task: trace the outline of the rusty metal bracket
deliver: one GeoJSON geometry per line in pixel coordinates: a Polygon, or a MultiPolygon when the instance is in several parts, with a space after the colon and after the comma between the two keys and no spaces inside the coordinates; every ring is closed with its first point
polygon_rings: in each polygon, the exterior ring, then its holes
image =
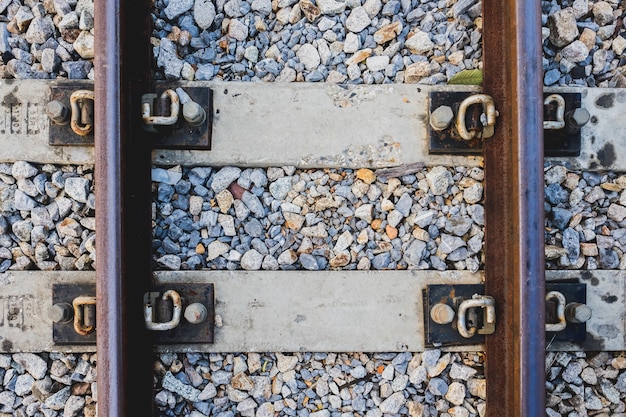
{"type": "MultiPolygon", "coordinates": [[[[159,330],[154,332],[155,344],[204,344],[213,343],[214,337],[215,307],[213,284],[181,284],[156,285],[147,295],[151,300],[151,315],[154,319],[151,330],[159,330]],[[177,293],[181,297],[161,296],[169,291],[177,293]],[[153,302],[158,298],[160,302],[153,302]]],[[[54,284],[52,290],[52,307],[49,312],[53,333],[53,342],[58,345],[87,345],[96,343],[95,314],[95,285],[87,284],[54,284]]]]}
{"type": "MultiPolygon", "coordinates": [[[[184,91],[195,104],[205,112],[206,116],[198,121],[187,121],[185,117],[178,117],[176,123],[169,125],[152,125],[146,128],[147,136],[144,140],[150,140],[153,148],[158,149],[211,150],[213,111],[213,94],[211,89],[207,87],[181,87],[184,91]]],[[[164,84],[158,83],[151,93],[157,98],[162,96],[163,93],[169,90],[176,90],[180,88],[175,84],[164,84]]],[[[182,107],[181,116],[186,116],[185,112],[186,108],[181,100],[182,107]]],[[[145,106],[156,110],[158,106],[153,103],[145,106]]]]}
{"type": "MultiPolygon", "coordinates": [[[[544,126],[544,156],[548,157],[571,156],[579,156],[581,149],[581,135],[580,128],[576,129],[571,126],[571,115],[574,110],[581,108],[581,93],[558,93],[565,100],[564,119],[564,123],[565,127],[561,129],[546,129],[544,126]]],[[[559,120],[560,111],[558,102],[552,101],[544,105],[544,121],[554,121],[559,120]]],[[[544,93],[544,101],[552,95],[548,93],[544,93]]]]}
{"type": "MultiPolygon", "coordinates": [[[[213,343],[214,339],[215,306],[214,299],[214,284],[190,284],[179,283],[175,284],[168,284],[156,285],[149,294],[155,293],[164,294],[168,291],[174,291],[182,297],[182,308],[185,312],[184,318],[180,318],[178,324],[166,330],[153,332],[156,344],[190,344],[213,343]],[[201,321],[190,320],[189,307],[194,309],[199,303],[206,309],[201,321]]],[[[173,302],[169,299],[169,304],[162,296],[157,298],[164,302],[154,303],[154,316],[158,322],[171,322],[173,318],[173,302]]]]}
{"type": "MultiPolygon", "coordinates": [[[[574,113],[577,109],[581,109],[581,93],[559,93],[558,96],[564,100],[564,110],[559,100],[554,99],[554,93],[544,92],[544,121],[544,156],[549,157],[579,156],[581,148],[581,134],[580,130],[586,121],[581,124],[574,113]]],[[[434,124],[432,119],[428,125],[429,145],[429,154],[482,155],[483,150],[483,141],[478,133],[484,129],[480,116],[483,112],[480,105],[473,105],[466,109],[464,121],[467,132],[459,131],[457,127],[458,123],[444,123],[439,120],[434,124]],[[470,140],[463,139],[471,136],[470,140]]],[[[463,101],[477,93],[473,92],[448,92],[434,91],[429,93],[429,116],[443,106],[449,107],[452,111],[454,119],[458,117],[463,101]]]]}
{"type": "MultiPolygon", "coordinates": [[[[136,140],[149,140],[153,149],[211,150],[213,112],[213,99],[212,90],[207,87],[180,87],[175,83],[156,84],[150,94],[144,94],[146,102],[142,103],[142,118],[151,122],[146,127],[146,137],[136,140]],[[173,106],[171,98],[178,95],[173,91],[182,89],[190,103],[180,102],[180,113],[178,102],[175,107],[176,111],[172,113],[173,106]],[[162,108],[165,102],[165,109],[162,108]]],[[[51,86],[50,100],[47,104],[49,131],[49,146],[94,146],[93,117],[93,106],[82,102],[93,98],[93,83],[86,81],[56,83],[51,86]],[[80,93],[77,97],[76,92],[80,93]]]]}
{"type": "Polygon", "coordinates": [[[87,345],[96,343],[95,316],[87,312],[88,306],[95,304],[95,296],[96,292],[95,285],[87,284],[53,284],[52,291],[52,305],[62,309],[66,306],[70,307],[69,316],[60,315],[50,319],[54,320],[52,328],[53,336],[53,343],[60,345],[87,345]]]}
{"type": "MultiPolygon", "coordinates": [[[[456,285],[428,285],[423,292],[425,346],[430,347],[472,345],[484,343],[484,335],[494,331],[495,319],[490,320],[488,307],[477,294],[484,294],[484,284],[458,284],[456,285]]],[[[586,304],[586,284],[565,282],[553,283],[549,282],[545,284],[546,296],[546,327],[546,342],[562,342],[583,343],[586,338],[586,326],[585,322],[589,317],[590,311],[586,304]],[[554,293],[562,295],[564,299],[559,302],[554,293]],[[581,310],[588,316],[582,318],[581,310]],[[575,311],[579,312],[578,317],[574,317],[575,311]]]]}
{"type": "MultiPolygon", "coordinates": [[[[465,129],[474,136],[469,140],[465,140],[459,133],[453,123],[445,129],[436,131],[430,123],[428,127],[429,143],[429,152],[432,154],[448,154],[477,155],[482,154],[482,140],[476,133],[483,130],[483,126],[480,122],[480,115],[482,111],[482,106],[477,104],[470,107],[465,113],[465,129]]],[[[447,106],[451,108],[454,116],[458,115],[461,103],[470,96],[476,94],[472,92],[442,92],[434,91],[429,93],[429,115],[433,114],[435,110],[442,106],[447,106]]]]}
{"type": "MultiPolygon", "coordinates": [[[[586,322],[576,323],[569,311],[574,304],[585,305],[587,301],[586,292],[586,284],[563,282],[547,282],[545,286],[547,294],[551,292],[557,292],[563,295],[565,299],[565,315],[567,322],[563,330],[552,332],[546,332],[546,344],[553,342],[566,342],[581,343],[586,341],[586,322]]],[[[557,304],[546,300],[546,323],[557,323],[559,314],[557,304]]]]}
{"type": "Polygon", "coordinates": [[[79,106],[78,99],[82,99],[90,95],[86,92],[90,93],[93,98],[93,83],[88,81],[72,81],[72,82],[53,83],[50,88],[51,91],[49,104],[55,102],[56,105],[62,104],[69,111],[74,103],[74,111],[70,112],[72,117],[72,123],[70,124],[70,114],[68,114],[65,121],[59,120],[54,116],[49,114],[49,124],[48,143],[52,146],[93,146],[94,142],[93,123],[93,106],[85,107],[85,111],[79,106]],[[87,123],[82,123],[81,118],[83,112],[86,119],[91,111],[91,124],[87,123]],[[81,91],[84,93],[79,97],[75,96],[72,98],[73,92],[81,91]],[[73,129],[73,126],[77,127],[78,133],[73,129]],[[88,129],[84,125],[90,125],[88,129]]]}
{"type": "MultiPolygon", "coordinates": [[[[456,313],[459,309],[459,305],[464,301],[471,300],[474,295],[484,293],[484,286],[481,284],[465,284],[461,285],[428,285],[423,292],[425,343],[426,347],[438,347],[456,345],[480,344],[484,342],[484,335],[477,332],[473,333],[470,337],[462,337],[458,330],[456,313]],[[441,309],[442,304],[449,307],[448,311],[453,311],[454,315],[449,323],[439,320],[431,314],[432,308],[441,309]],[[438,323],[434,320],[441,321],[438,323]]],[[[478,314],[480,309],[471,309],[464,314],[465,318],[463,323],[474,328],[483,328],[483,314],[478,314]]]]}

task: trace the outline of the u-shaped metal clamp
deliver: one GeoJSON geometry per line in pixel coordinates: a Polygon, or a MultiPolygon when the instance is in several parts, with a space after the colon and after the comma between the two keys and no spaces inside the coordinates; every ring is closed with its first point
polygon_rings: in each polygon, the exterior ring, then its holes
{"type": "Polygon", "coordinates": [[[461,138],[465,140],[470,140],[478,137],[485,138],[493,137],[494,132],[494,128],[498,114],[491,96],[484,94],[476,94],[468,97],[461,102],[458,111],[456,123],[457,130],[461,138]],[[474,131],[468,131],[465,122],[468,107],[475,104],[482,104],[484,113],[486,116],[486,122],[481,133],[474,131]]]}
{"type": "Polygon", "coordinates": [[[70,125],[73,132],[80,136],[86,136],[93,131],[93,106],[85,101],[89,100],[93,103],[95,96],[93,91],[89,90],[77,90],[70,95],[70,108],[71,110],[70,125]]]}
{"type": "Polygon", "coordinates": [[[460,335],[466,338],[470,338],[478,332],[478,334],[490,334],[494,333],[495,329],[496,316],[495,311],[495,301],[493,297],[475,294],[472,298],[461,302],[458,308],[457,317],[457,329],[460,335]],[[471,308],[481,308],[484,310],[483,315],[483,327],[479,329],[475,326],[471,326],[468,330],[466,316],[467,310],[471,308]]]}
{"type": "Polygon", "coordinates": [[[548,332],[557,332],[565,330],[567,325],[565,313],[566,303],[565,296],[561,292],[557,291],[551,291],[546,294],[545,301],[556,300],[557,304],[556,308],[557,322],[555,323],[545,323],[545,330],[548,332]]]}
{"type": "Polygon", "coordinates": [[[561,95],[557,94],[550,94],[544,101],[544,106],[546,106],[553,102],[557,104],[556,116],[556,120],[552,121],[543,121],[543,128],[553,130],[563,129],[565,126],[564,116],[565,112],[565,100],[561,95]]]}
{"type": "Polygon", "coordinates": [[[180,104],[180,99],[177,93],[173,89],[168,89],[163,92],[160,97],[162,99],[170,99],[170,104],[169,115],[153,115],[153,98],[157,98],[155,94],[146,94],[142,99],[142,118],[145,125],[150,126],[156,125],[169,126],[176,124],[179,118],[180,104]]]}
{"type": "Polygon", "coordinates": [[[95,310],[91,310],[96,304],[96,297],[90,296],[78,296],[72,301],[72,305],[74,312],[74,319],[73,323],[74,329],[79,335],[85,336],[91,333],[95,330],[95,325],[92,323],[95,318],[95,310]]]}
{"type": "Polygon", "coordinates": [[[177,291],[169,290],[164,292],[161,298],[164,301],[171,299],[173,304],[173,312],[171,320],[162,323],[154,322],[154,306],[149,302],[144,304],[144,321],[148,330],[159,331],[171,330],[179,325],[182,313],[182,299],[177,291]]]}

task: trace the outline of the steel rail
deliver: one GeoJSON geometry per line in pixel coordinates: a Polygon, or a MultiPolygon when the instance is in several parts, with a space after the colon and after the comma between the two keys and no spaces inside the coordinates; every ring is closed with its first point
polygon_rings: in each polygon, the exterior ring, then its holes
{"type": "Polygon", "coordinates": [[[493,97],[500,113],[493,138],[484,140],[485,189],[485,293],[496,298],[497,312],[496,334],[486,337],[487,416],[502,416],[531,417],[545,415],[545,386],[544,363],[545,359],[544,240],[542,63],[541,52],[541,17],[540,2],[533,0],[483,0],[483,18],[484,92],[493,97]]]}
{"type": "Polygon", "coordinates": [[[95,184],[97,188],[96,213],[98,259],[96,268],[98,387],[98,414],[107,417],[149,416],[153,414],[152,339],[143,325],[142,295],[152,283],[150,247],[151,236],[150,213],[150,149],[142,138],[140,105],[141,89],[147,89],[150,60],[148,40],[149,32],[150,1],[96,0],[95,5],[95,142],[95,184]]]}

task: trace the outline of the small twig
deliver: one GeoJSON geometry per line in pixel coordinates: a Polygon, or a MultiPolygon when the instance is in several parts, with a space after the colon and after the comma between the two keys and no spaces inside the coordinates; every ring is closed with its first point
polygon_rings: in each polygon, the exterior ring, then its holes
{"type": "Polygon", "coordinates": [[[377,374],[368,374],[362,378],[358,378],[353,380],[349,382],[347,382],[338,387],[339,390],[343,390],[341,389],[366,381],[370,380],[377,374]]]}
{"type": "Polygon", "coordinates": [[[375,171],[377,177],[382,180],[386,180],[390,178],[401,177],[401,176],[413,174],[423,169],[425,165],[421,162],[415,162],[417,163],[404,164],[399,166],[388,168],[379,169],[375,171]]]}

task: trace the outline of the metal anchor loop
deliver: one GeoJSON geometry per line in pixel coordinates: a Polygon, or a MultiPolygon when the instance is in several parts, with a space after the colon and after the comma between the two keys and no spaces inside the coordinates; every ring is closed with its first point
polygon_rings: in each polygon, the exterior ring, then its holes
{"type": "Polygon", "coordinates": [[[565,313],[566,301],[565,296],[561,292],[557,291],[551,291],[546,294],[545,301],[555,300],[557,304],[556,305],[556,323],[545,323],[545,330],[549,332],[557,332],[565,330],[567,325],[565,313]]]}
{"type": "Polygon", "coordinates": [[[495,301],[493,297],[474,294],[472,298],[461,302],[458,308],[457,317],[457,329],[460,335],[466,338],[470,338],[476,334],[491,334],[495,332],[495,324],[496,320],[495,311],[495,301]],[[466,317],[467,311],[472,308],[483,308],[483,328],[478,328],[472,325],[468,330],[466,322],[466,317]]]}
{"type": "Polygon", "coordinates": [[[70,95],[70,106],[71,110],[70,125],[73,132],[80,136],[86,136],[93,131],[93,103],[95,99],[94,92],[89,90],[77,90],[70,95]]]}
{"type": "Polygon", "coordinates": [[[182,299],[176,290],[168,290],[161,295],[161,300],[166,301],[170,298],[173,304],[172,319],[166,322],[154,322],[156,300],[158,297],[158,293],[147,293],[144,297],[144,321],[148,330],[160,331],[171,330],[178,326],[180,323],[182,312],[182,299]]]}
{"type": "Polygon", "coordinates": [[[153,115],[154,100],[158,97],[154,94],[145,94],[142,98],[142,118],[146,126],[156,126],[154,125],[170,126],[176,124],[178,120],[180,107],[180,99],[177,93],[171,89],[167,89],[161,95],[159,101],[163,106],[159,105],[160,111],[167,110],[160,107],[167,107],[166,102],[169,101],[169,115],[153,115]]]}
{"type": "Polygon", "coordinates": [[[96,297],[90,296],[81,296],[74,298],[72,304],[74,312],[74,322],[73,322],[75,331],[79,334],[85,336],[91,333],[95,330],[95,321],[96,317],[95,315],[96,297]]]}
{"type": "Polygon", "coordinates": [[[556,103],[557,106],[556,111],[556,120],[552,121],[543,121],[543,128],[553,130],[563,129],[565,126],[564,116],[565,112],[565,100],[561,95],[557,94],[550,94],[544,101],[544,106],[547,106],[551,103],[556,103]]]}
{"type": "Polygon", "coordinates": [[[486,138],[492,137],[494,133],[494,128],[498,114],[491,96],[484,94],[477,94],[468,97],[462,101],[459,107],[456,123],[457,130],[462,139],[469,140],[479,137],[486,138]],[[465,121],[466,114],[469,107],[474,104],[482,104],[484,114],[486,115],[486,122],[481,133],[474,131],[468,131],[465,121]]]}

